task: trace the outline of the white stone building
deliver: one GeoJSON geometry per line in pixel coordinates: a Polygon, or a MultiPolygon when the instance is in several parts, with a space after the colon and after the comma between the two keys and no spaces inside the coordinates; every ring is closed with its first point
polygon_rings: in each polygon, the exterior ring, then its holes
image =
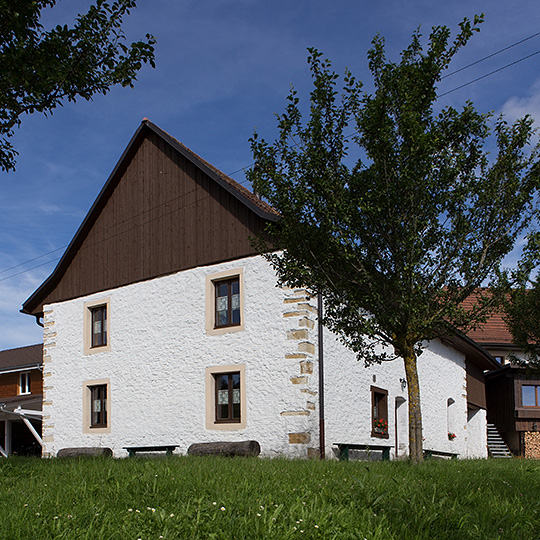
{"type": "MultiPolygon", "coordinates": [[[[154,125],[144,119],[54,272],[22,307],[44,325],[43,392],[43,456],[53,456],[66,447],[109,447],[117,457],[128,455],[124,447],[174,445],[182,455],[193,442],[258,440],[263,456],[315,457],[324,452],[327,457],[338,456],[338,444],[383,449],[393,458],[407,455],[407,392],[404,369],[399,361],[366,368],[326,330],[321,334],[317,319],[317,299],[307,297],[304,291],[278,288],[272,268],[256,253],[249,240],[278,217],[270,207],[154,125]]],[[[425,449],[465,457],[487,456],[483,370],[495,368],[491,357],[466,337],[429,343],[419,362],[425,449]]]]}

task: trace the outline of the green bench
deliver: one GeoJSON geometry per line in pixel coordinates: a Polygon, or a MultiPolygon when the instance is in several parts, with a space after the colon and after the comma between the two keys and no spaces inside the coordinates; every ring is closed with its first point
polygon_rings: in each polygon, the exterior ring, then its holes
{"type": "Polygon", "coordinates": [[[429,449],[424,449],[423,451],[425,459],[430,459],[438,457],[448,458],[453,459],[457,459],[458,455],[458,453],[448,452],[444,451],[440,451],[429,449]]]}
{"type": "Polygon", "coordinates": [[[180,446],[177,445],[156,445],[152,446],[127,446],[122,448],[127,450],[130,458],[135,457],[137,452],[166,452],[167,457],[172,456],[174,450],[180,446]]]}
{"type": "Polygon", "coordinates": [[[339,443],[334,443],[334,445],[338,447],[340,461],[349,461],[349,450],[364,450],[368,452],[373,451],[382,451],[382,460],[386,461],[390,459],[390,449],[393,448],[393,445],[367,444],[339,443]]]}

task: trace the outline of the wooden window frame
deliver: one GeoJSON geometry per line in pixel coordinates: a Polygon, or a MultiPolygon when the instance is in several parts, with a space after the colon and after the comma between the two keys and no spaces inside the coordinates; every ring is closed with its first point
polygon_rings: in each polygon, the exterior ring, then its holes
{"type": "Polygon", "coordinates": [[[82,382],[82,432],[86,434],[98,435],[111,433],[112,409],[111,388],[110,379],[95,379],[82,382]],[[97,425],[93,424],[92,411],[92,388],[96,387],[101,386],[106,387],[106,417],[106,425],[97,425]]]}
{"type": "Polygon", "coordinates": [[[214,313],[214,328],[217,329],[237,326],[241,326],[240,309],[240,305],[238,308],[240,321],[236,322],[232,322],[233,317],[232,300],[233,295],[232,292],[233,284],[238,284],[238,296],[240,296],[240,281],[239,276],[234,276],[224,280],[214,281],[215,298],[214,313]],[[223,297],[218,296],[219,290],[222,285],[227,285],[227,322],[224,324],[218,324],[218,299],[223,297]]]}
{"type": "Polygon", "coordinates": [[[215,423],[241,423],[241,396],[240,399],[240,404],[239,411],[240,415],[238,418],[234,418],[233,396],[234,392],[233,383],[233,376],[238,374],[239,384],[240,384],[240,371],[233,371],[235,372],[221,373],[214,373],[215,399],[215,423]],[[226,375],[228,380],[227,382],[228,404],[228,415],[226,418],[220,417],[219,410],[220,404],[219,406],[218,393],[219,395],[218,379],[226,375]]]}
{"type": "Polygon", "coordinates": [[[83,310],[83,354],[88,355],[110,351],[111,349],[111,335],[110,331],[111,327],[111,320],[110,298],[100,299],[84,303],[83,310]],[[106,343],[99,345],[94,345],[93,316],[96,311],[104,308],[106,315],[105,324],[102,324],[102,335],[106,335],[106,343]]]}
{"type": "Polygon", "coordinates": [[[108,403],[107,384],[100,384],[98,385],[89,386],[90,392],[90,428],[106,428],[108,425],[108,403]],[[94,405],[98,400],[100,403],[100,409],[99,414],[101,415],[99,421],[94,421],[94,405]],[[101,397],[99,394],[101,390],[101,397]]]}
{"type": "Polygon", "coordinates": [[[91,348],[106,347],[107,345],[107,305],[100,305],[102,306],[97,306],[90,309],[91,315],[91,348]],[[98,321],[100,324],[100,331],[95,333],[95,326],[98,321]]]}
{"type": "Polygon", "coordinates": [[[215,366],[205,368],[205,425],[207,430],[236,431],[245,429],[247,425],[247,406],[246,383],[246,366],[242,364],[237,364],[233,365],[215,366]],[[217,417],[217,398],[216,377],[220,375],[230,374],[239,372],[240,378],[240,416],[239,420],[219,420],[217,417]]]}
{"type": "Polygon", "coordinates": [[[388,391],[378,387],[371,386],[370,390],[371,392],[371,423],[372,427],[371,436],[376,438],[389,439],[389,428],[385,432],[375,431],[375,421],[381,419],[385,421],[388,427],[388,391]],[[382,406],[383,410],[379,411],[377,415],[375,415],[375,409],[377,405],[377,409],[382,406]],[[380,401],[376,401],[380,398],[376,396],[382,396],[380,401]]]}
{"type": "MultiPolygon", "coordinates": [[[[244,304],[244,272],[243,268],[235,268],[211,274],[206,275],[206,314],[205,327],[207,335],[220,335],[242,331],[245,329],[244,304]],[[239,302],[240,320],[239,324],[217,325],[216,311],[217,284],[238,279],[239,287],[239,302]]],[[[231,303],[229,299],[229,308],[231,303]]]]}
{"type": "Polygon", "coordinates": [[[30,372],[21,372],[19,376],[18,395],[31,395],[31,377],[30,372]]]}
{"type": "Polygon", "coordinates": [[[540,408],[540,385],[536,384],[522,384],[521,387],[521,405],[522,407],[531,409],[536,408],[540,408]],[[524,405],[523,400],[523,387],[526,387],[525,386],[529,387],[533,387],[535,390],[535,405],[524,405]]]}

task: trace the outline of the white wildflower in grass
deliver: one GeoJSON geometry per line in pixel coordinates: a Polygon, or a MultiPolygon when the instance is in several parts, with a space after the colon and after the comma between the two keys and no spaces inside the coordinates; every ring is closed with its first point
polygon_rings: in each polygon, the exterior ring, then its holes
{"type": "Polygon", "coordinates": [[[256,514],[258,515],[256,516],[261,517],[261,514],[259,513],[256,514]]]}
{"type": "Polygon", "coordinates": [[[260,506],[260,510],[264,510],[264,506],[260,506]]]}
{"type": "Polygon", "coordinates": [[[295,526],[293,526],[293,530],[297,530],[297,527],[295,526]]]}
{"type": "Polygon", "coordinates": [[[313,527],[318,529],[320,527],[317,525],[313,525],[315,526],[313,527]]]}
{"type": "Polygon", "coordinates": [[[129,507],[128,512],[132,512],[133,511],[131,507],[130,509],[129,507]]]}
{"type": "Polygon", "coordinates": [[[171,513],[170,516],[171,518],[174,517],[174,513],[171,513]]]}
{"type": "Polygon", "coordinates": [[[225,511],[226,509],[223,505],[220,509],[221,511],[225,511]]]}
{"type": "Polygon", "coordinates": [[[217,505],[217,502],[215,502],[211,503],[215,506],[217,505]]]}

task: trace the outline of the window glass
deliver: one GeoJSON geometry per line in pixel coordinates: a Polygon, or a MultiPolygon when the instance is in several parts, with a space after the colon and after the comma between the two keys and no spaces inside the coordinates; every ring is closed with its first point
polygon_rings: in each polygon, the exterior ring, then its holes
{"type": "Polygon", "coordinates": [[[240,325],[240,304],[239,277],[220,282],[215,284],[216,296],[216,308],[215,326],[218,327],[240,325]]]}
{"type": "Polygon", "coordinates": [[[20,376],[19,386],[19,390],[20,394],[29,394],[31,393],[30,386],[30,373],[21,373],[20,376]]]}
{"type": "Polygon", "coordinates": [[[372,395],[372,436],[386,438],[388,438],[388,393],[384,390],[371,387],[372,395]]]}
{"type": "Polygon", "coordinates": [[[526,385],[522,385],[522,406],[537,406],[536,393],[537,386],[526,385]]]}
{"type": "Polygon", "coordinates": [[[107,345],[107,310],[106,306],[101,306],[91,310],[92,318],[92,347],[98,347],[107,345]]]}
{"type": "Polygon", "coordinates": [[[103,427],[107,426],[107,389],[106,385],[98,385],[90,388],[91,392],[91,427],[103,427]]]}
{"type": "Polygon", "coordinates": [[[216,421],[229,422],[238,422],[240,419],[240,408],[241,404],[240,393],[240,372],[220,374],[215,375],[216,393],[216,421]]]}

